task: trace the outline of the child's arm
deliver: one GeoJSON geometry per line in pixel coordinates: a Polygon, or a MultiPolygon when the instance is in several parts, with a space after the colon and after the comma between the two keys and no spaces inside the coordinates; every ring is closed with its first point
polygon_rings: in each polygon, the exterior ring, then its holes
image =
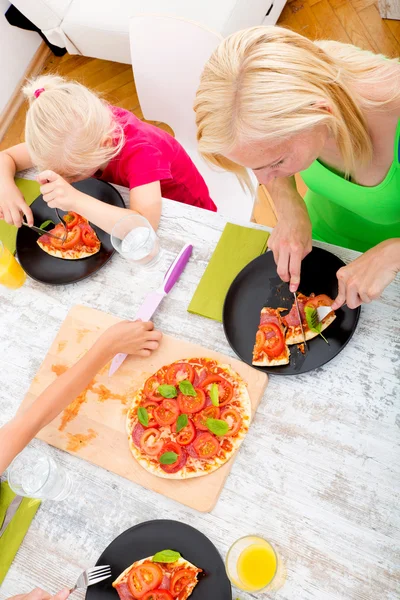
{"type": "Polygon", "coordinates": [[[138,356],[148,356],[158,348],[162,333],[154,330],[152,323],[134,322],[124,321],[113,326],[106,330],[90,350],[73,366],[66,372],[60,376],[24,411],[20,410],[14,418],[0,429],[0,474],[4,471],[13,459],[31,440],[43,427],[49,423],[80,394],[102,367],[110,361],[116,353],[121,352],[138,356]]]}
{"type": "Polygon", "coordinates": [[[25,143],[21,143],[1,152],[0,153],[0,219],[4,219],[9,224],[20,227],[22,223],[22,215],[25,215],[29,224],[33,226],[33,217],[31,209],[28,207],[21,192],[15,184],[14,179],[16,172],[24,169],[31,168],[33,164],[28,152],[27,147],[25,143]]]}
{"type": "Polygon", "coordinates": [[[39,174],[37,178],[41,186],[40,190],[43,195],[43,199],[47,202],[50,208],[59,208],[63,210],[76,212],[110,234],[116,222],[128,214],[140,214],[146,217],[155,229],[157,229],[161,213],[161,190],[159,181],[138,187],[130,190],[130,209],[123,208],[109,205],[77,190],[60,176],[49,170],[39,174]]]}

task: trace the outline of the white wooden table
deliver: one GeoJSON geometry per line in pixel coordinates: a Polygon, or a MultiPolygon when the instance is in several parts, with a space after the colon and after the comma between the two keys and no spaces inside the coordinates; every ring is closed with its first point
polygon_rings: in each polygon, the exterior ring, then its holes
{"type": "MultiPolygon", "coordinates": [[[[286,583],[276,592],[256,597],[284,600],[391,600],[400,598],[400,462],[399,458],[400,394],[400,282],[398,278],[385,292],[381,299],[363,308],[357,331],[345,350],[325,367],[298,377],[271,376],[268,388],[216,508],[209,514],[201,514],[147,490],[102,469],[53,448],[45,449],[70,471],[75,483],[71,498],[61,503],[44,502],[35,518],[0,591],[0,600],[40,585],[52,593],[75,582],[78,573],[95,562],[103,550],[120,532],[141,521],[158,518],[170,518],[191,524],[207,534],[224,557],[230,544],[240,536],[255,532],[271,540],[286,563],[286,583]]],[[[69,309],[75,304],[81,303],[131,319],[146,293],[155,286],[154,273],[140,272],[116,255],[97,275],[81,283],[63,287],[46,286],[29,280],[23,288],[14,292],[0,288],[1,371],[0,384],[0,425],[6,422],[15,412],[69,309]]],[[[231,354],[221,324],[187,313],[187,306],[220,236],[225,221],[217,215],[166,200],[159,232],[163,246],[171,260],[186,241],[194,243],[193,257],[184,274],[156,314],[155,323],[162,330],[231,354]]],[[[335,248],[332,250],[347,262],[356,257],[356,252],[335,248]]],[[[247,600],[257,596],[235,591],[233,597],[247,600]]]]}

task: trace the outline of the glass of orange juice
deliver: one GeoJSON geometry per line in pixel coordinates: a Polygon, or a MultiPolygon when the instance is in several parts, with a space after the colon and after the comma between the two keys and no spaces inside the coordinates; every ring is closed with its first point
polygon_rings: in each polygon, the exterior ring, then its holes
{"type": "Polygon", "coordinates": [[[24,271],[13,255],[11,253],[0,240],[0,284],[1,284],[11,289],[16,289],[22,286],[26,279],[26,275],[24,271]]]}
{"type": "Polygon", "coordinates": [[[278,556],[271,544],[266,540],[256,535],[249,535],[239,539],[233,544],[228,552],[226,559],[226,566],[228,577],[235,586],[243,591],[256,592],[262,591],[271,585],[278,571],[278,556]]]}

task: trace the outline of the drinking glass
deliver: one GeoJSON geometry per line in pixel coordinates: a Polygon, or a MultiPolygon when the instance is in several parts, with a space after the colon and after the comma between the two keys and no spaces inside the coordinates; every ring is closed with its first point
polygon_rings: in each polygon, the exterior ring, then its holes
{"type": "Polygon", "coordinates": [[[23,450],[13,461],[7,470],[8,482],[12,490],[18,495],[42,499],[58,501],[64,500],[69,494],[72,488],[72,482],[67,472],[55,460],[39,449],[28,447],[23,450]]]}
{"type": "Polygon", "coordinates": [[[11,289],[16,289],[22,286],[26,279],[26,274],[15,258],[0,240],[0,284],[1,284],[11,289]]]}
{"type": "Polygon", "coordinates": [[[149,266],[155,264],[160,259],[160,245],[159,240],[154,230],[148,220],[144,216],[133,214],[122,218],[114,226],[111,233],[111,241],[114,248],[124,257],[128,260],[136,264],[149,266]]]}
{"type": "Polygon", "coordinates": [[[231,547],[228,552],[226,559],[226,568],[228,576],[231,581],[235,586],[243,591],[254,592],[259,592],[268,588],[269,590],[278,570],[278,556],[275,550],[269,542],[263,538],[256,535],[250,535],[238,539],[231,547]]]}

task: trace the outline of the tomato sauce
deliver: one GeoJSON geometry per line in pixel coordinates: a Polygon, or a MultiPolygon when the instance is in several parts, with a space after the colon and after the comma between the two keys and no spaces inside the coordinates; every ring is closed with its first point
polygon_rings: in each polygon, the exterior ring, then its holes
{"type": "Polygon", "coordinates": [[[89,429],[87,434],[67,434],[69,439],[66,449],[71,452],[76,452],[85,447],[94,439],[97,437],[98,433],[92,429],[89,429]]]}

